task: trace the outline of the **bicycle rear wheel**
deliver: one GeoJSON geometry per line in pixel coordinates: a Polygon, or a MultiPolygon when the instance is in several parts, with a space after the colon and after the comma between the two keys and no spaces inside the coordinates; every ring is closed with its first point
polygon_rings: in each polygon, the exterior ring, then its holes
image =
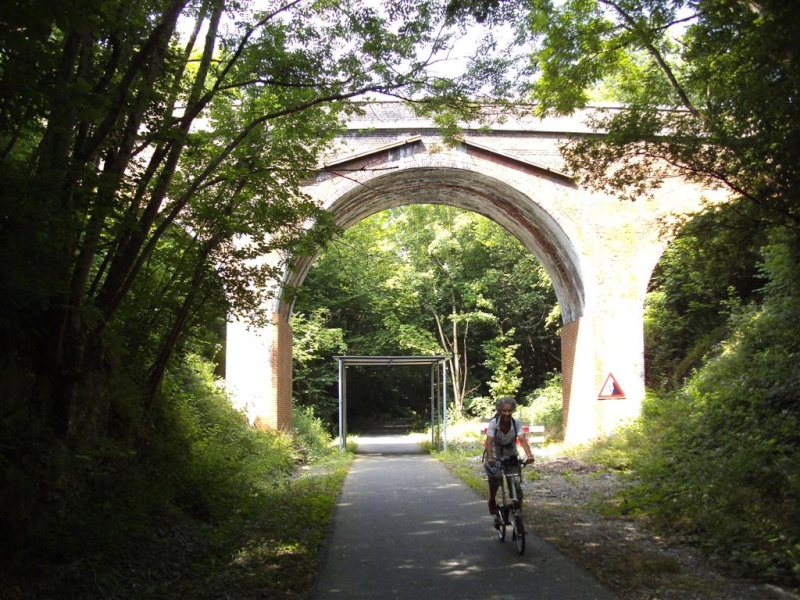
{"type": "Polygon", "coordinates": [[[525,552],[525,530],[521,515],[513,515],[512,526],[513,524],[513,536],[518,554],[521,555],[525,552]]]}

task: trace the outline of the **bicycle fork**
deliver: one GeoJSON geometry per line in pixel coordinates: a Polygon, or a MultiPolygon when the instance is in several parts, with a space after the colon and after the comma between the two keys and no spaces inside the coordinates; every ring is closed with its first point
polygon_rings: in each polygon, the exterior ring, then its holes
{"type": "Polygon", "coordinates": [[[503,501],[505,509],[504,519],[507,524],[509,523],[509,512],[514,511],[515,513],[521,509],[521,500],[518,496],[518,489],[517,480],[521,476],[513,473],[508,475],[504,475],[504,489],[507,484],[510,502],[506,501],[505,494],[504,495],[503,501]]]}
{"type": "Polygon", "coordinates": [[[524,553],[525,547],[525,530],[522,518],[521,505],[521,498],[519,498],[519,487],[516,485],[518,477],[521,481],[521,474],[510,474],[508,475],[504,473],[500,483],[503,505],[498,507],[498,511],[495,520],[495,528],[501,541],[505,539],[506,526],[512,526],[512,538],[520,555],[524,553]],[[508,493],[511,498],[506,497],[506,486],[508,486],[508,493]]]}

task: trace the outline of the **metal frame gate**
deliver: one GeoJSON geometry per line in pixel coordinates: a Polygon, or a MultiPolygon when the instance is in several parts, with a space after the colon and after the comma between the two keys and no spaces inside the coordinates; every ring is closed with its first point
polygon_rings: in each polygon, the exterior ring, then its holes
{"type": "Polygon", "coordinates": [[[343,452],[346,443],[347,433],[347,366],[384,366],[431,365],[431,391],[430,395],[431,407],[431,419],[432,445],[438,449],[447,450],[447,374],[446,357],[442,356],[346,356],[333,356],[338,362],[339,384],[339,452],[343,452]]]}

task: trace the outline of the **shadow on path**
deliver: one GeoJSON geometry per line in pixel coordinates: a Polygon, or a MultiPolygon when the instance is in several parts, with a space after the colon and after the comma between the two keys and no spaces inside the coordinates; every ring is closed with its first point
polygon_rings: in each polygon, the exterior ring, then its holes
{"type": "Polygon", "coordinates": [[[539,600],[618,600],[616,596],[585,571],[532,533],[528,533],[526,554],[518,556],[508,533],[504,544],[497,539],[484,499],[454,477],[437,461],[421,451],[414,436],[382,435],[361,435],[359,439],[359,451],[348,476],[338,503],[323,566],[311,596],[312,600],[409,599],[513,600],[535,598],[539,600]]]}

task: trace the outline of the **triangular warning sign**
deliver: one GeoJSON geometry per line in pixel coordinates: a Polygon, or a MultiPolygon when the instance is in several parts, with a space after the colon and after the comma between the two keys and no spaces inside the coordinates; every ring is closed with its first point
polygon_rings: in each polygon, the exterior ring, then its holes
{"type": "Polygon", "coordinates": [[[610,372],[598,395],[598,399],[606,399],[625,398],[625,394],[614,377],[610,372]]]}

